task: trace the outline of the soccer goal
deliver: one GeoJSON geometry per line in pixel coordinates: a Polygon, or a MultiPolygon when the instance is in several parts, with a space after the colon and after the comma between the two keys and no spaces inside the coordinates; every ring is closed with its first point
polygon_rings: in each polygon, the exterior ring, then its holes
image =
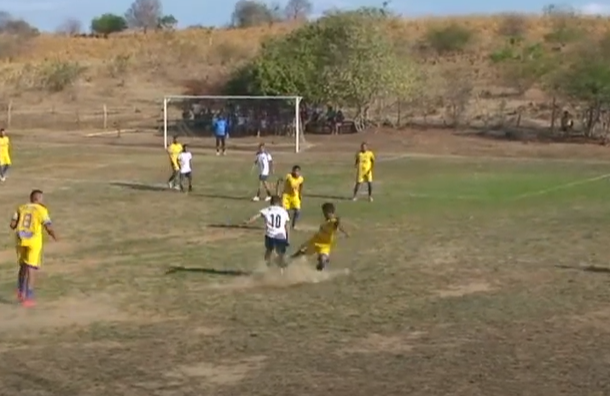
{"type": "Polygon", "coordinates": [[[167,147],[171,136],[182,136],[208,138],[213,136],[214,121],[219,118],[225,118],[228,126],[229,140],[233,146],[249,147],[272,137],[276,147],[283,146],[298,153],[302,151],[305,143],[301,119],[301,97],[281,96],[198,96],[168,95],[163,98],[163,129],[164,147],[167,147]]]}

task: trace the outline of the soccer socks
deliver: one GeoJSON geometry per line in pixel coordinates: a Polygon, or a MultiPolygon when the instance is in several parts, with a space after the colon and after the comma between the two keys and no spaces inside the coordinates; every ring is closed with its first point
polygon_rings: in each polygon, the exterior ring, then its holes
{"type": "Polygon", "coordinates": [[[373,187],[372,182],[368,182],[367,184],[368,190],[368,194],[369,198],[372,197],[373,189],[373,187]]]}

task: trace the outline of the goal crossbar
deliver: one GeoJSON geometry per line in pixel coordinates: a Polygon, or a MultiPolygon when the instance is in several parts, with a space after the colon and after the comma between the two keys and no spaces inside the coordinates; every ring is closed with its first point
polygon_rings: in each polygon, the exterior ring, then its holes
{"type": "Polygon", "coordinates": [[[298,153],[301,151],[300,142],[302,135],[302,127],[300,119],[300,105],[303,97],[298,96],[222,96],[190,95],[166,95],[163,99],[163,110],[164,148],[167,148],[169,144],[168,133],[168,104],[173,100],[251,100],[295,100],[295,152],[298,153]]]}

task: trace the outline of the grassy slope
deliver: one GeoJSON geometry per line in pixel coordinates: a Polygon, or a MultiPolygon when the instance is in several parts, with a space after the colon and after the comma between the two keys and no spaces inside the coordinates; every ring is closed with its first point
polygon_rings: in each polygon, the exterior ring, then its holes
{"type": "MultiPolygon", "coordinates": [[[[256,52],[261,41],[272,35],[284,34],[298,25],[276,25],[242,30],[193,30],[174,32],[114,36],[108,39],[73,38],[48,35],[41,36],[26,44],[21,52],[5,65],[0,77],[6,101],[10,99],[21,106],[49,108],[53,102],[54,111],[70,111],[77,106],[82,113],[99,112],[100,103],[106,103],[118,112],[142,112],[151,117],[158,116],[158,105],[152,106],[163,94],[183,94],[185,79],[204,80],[212,83],[228,73],[237,64],[252,57],[256,52]],[[76,62],[88,68],[78,85],[65,92],[43,98],[23,91],[32,79],[30,69],[49,61],[76,62]]],[[[499,31],[506,20],[506,16],[474,16],[457,18],[416,19],[394,22],[387,28],[391,34],[404,41],[405,46],[412,46],[421,40],[429,29],[455,23],[468,27],[475,32],[474,43],[459,57],[419,59],[437,69],[439,75],[447,75],[445,69],[464,66],[469,79],[477,82],[477,86],[487,89],[498,85],[496,73],[488,67],[487,57],[490,51],[505,40],[499,31]]],[[[539,17],[524,17],[524,27],[530,40],[541,39],[551,28],[551,20],[539,17]]],[[[604,31],[608,25],[602,18],[582,18],[576,22],[589,31],[604,31]]],[[[525,98],[530,102],[538,98],[525,98]]]]}

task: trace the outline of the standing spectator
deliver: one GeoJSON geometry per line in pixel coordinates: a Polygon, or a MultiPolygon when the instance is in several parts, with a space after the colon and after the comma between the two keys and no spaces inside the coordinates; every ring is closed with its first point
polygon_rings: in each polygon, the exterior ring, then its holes
{"type": "Polygon", "coordinates": [[[228,123],[226,117],[221,114],[213,120],[213,125],[214,135],[215,137],[216,155],[226,155],[226,140],[228,132],[228,123]]]}

